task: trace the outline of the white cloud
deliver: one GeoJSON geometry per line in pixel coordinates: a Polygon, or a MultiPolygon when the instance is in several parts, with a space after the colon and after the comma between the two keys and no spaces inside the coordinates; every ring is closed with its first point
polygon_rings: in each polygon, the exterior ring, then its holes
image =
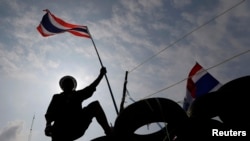
{"type": "Polygon", "coordinates": [[[158,49],[154,43],[152,43],[152,39],[155,33],[155,30],[160,30],[168,28],[162,21],[158,21],[159,17],[163,17],[162,13],[156,10],[163,9],[162,5],[162,1],[156,1],[152,2],[146,1],[123,1],[119,4],[113,5],[112,11],[113,11],[112,15],[110,19],[105,19],[101,20],[97,23],[90,23],[90,28],[95,38],[104,42],[107,44],[108,48],[115,48],[112,50],[106,50],[105,54],[110,58],[109,63],[111,60],[115,61],[119,61],[122,68],[129,66],[131,70],[131,67],[136,65],[138,61],[142,61],[146,56],[151,55],[158,51],[158,49]],[[155,16],[159,14],[161,16],[155,16]],[[139,60],[135,60],[139,58],[139,60]]]}
{"type": "Polygon", "coordinates": [[[14,122],[9,122],[4,128],[0,129],[0,140],[3,141],[25,141],[22,138],[23,135],[21,135],[22,131],[21,133],[23,126],[23,122],[21,121],[12,121],[14,122]]]}

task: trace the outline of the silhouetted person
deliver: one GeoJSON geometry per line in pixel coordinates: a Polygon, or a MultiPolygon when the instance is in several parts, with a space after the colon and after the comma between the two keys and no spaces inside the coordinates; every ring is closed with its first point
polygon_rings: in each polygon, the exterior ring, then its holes
{"type": "Polygon", "coordinates": [[[90,124],[93,118],[95,117],[97,121],[101,126],[106,134],[106,135],[110,135],[111,130],[104,112],[101,106],[98,101],[94,101],[87,106],[82,109],[82,102],[92,96],[97,86],[102,79],[106,72],[106,67],[102,67],[99,75],[93,83],[83,89],[76,91],[75,89],[77,84],[75,79],[71,76],[65,76],[61,79],[59,83],[61,88],[63,92],[59,94],[55,94],[52,99],[45,115],[46,121],[45,136],[52,136],[52,141],[72,141],[82,136],[90,124]]]}

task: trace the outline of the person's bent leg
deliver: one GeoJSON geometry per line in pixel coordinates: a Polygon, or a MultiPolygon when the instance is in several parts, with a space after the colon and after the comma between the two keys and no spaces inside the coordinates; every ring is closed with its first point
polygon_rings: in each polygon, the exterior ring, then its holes
{"type": "Polygon", "coordinates": [[[87,106],[89,111],[90,112],[91,112],[93,117],[95,117],[97,121],[101,126],[103,128],[106,135],[110,135],[111,133],[111,128],[108,123],[106,116],[103,109],[102,108],[99,102],[97,101],[95,101],[91,103],[87,106]]]}

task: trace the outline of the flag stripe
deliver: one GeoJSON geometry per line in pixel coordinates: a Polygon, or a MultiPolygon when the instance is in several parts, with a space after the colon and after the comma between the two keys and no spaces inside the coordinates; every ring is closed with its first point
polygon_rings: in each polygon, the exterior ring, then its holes
{"type": "Polygon", "coordinates": [[[194,97],[195,99],[195,94],[196,90],[195,83],[191,80],[193,79],[188,79],[187,82],[188,80],[187,85],[187,89],[191,95],[193,99],[194,97]]]}
{"type": "Polygon", "coordinates": [[[189,78],[191,76],[194,76],[198,71],[202,69],[202,68],[197,62],[195,65],[191,70],[189,74],[189,78]]]}
{"type": "Polygon", "coordinates": [[[196,72],[196,74],[189,76],[192,80],[194,82],[196,82],[200,79],[205,75],[207,74],[207,70],[206,72],[203,68],[201,69],[200,70],[196,72]]]}
{"type": "Polygon", "coordinates": [[[84,32],[72,31],[67,31],[77,36],[83,37],[90,38],[89,34],[85,34],[84,32]]]}
{"type": "Polygon", "coordinates": [[[47,33],[41,24],[40,23],[38,27],[37,28],[37,29],[41,34],[41,35],[45,37],[49,36],[51,35],[47,33]]]}
{"type": "Polygon", "coordinates": [[[76,28],[82,25],[77,25],[69,23],[66,22],[52,14],[49,10],[47,13],[48,15],[49,13],[50,19],[51,21],[55,21],[54,22],[59,24],[59,27],[61,24],[63,29],[65,27],[69,29],[72,28],[76,28]]]}
{"type": "Polygon", "coordinates": [[[65,31],[65,29],[61,29],[56,26],[57,23],[52,20],[54,19],[49,18],[49,13],[47,13],[43,18],[41,22],[41,23],[46,30],[55,34],[57,33],[61,33],[65,31]]]}
{"type": "Polygon", "coordinates": [[[219,83],[213,76],[208,73],[207,73],[195,83],[196,87],[196,97],[198,97],[211,91],[215,86],[219,84],[219,83]]]}
{"type": "Polygon", "coordinates": [[[52,14],[49,10],[44,10],[47,12],[43,17],[41,22],[37,28],[37,29],[41,34],[41,35],[45,37],[50,36],[56,34],[67,32],[68,32],[74,35],[82,37],[90,38],[90,35],[87,29],[87,26],[77,25],[68,23],[59,18],[52,14]]]}

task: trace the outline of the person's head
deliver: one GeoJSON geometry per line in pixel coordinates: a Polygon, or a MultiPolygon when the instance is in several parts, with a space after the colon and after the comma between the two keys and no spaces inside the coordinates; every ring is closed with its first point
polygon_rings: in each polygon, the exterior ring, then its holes
{"type": "Polygon", "coordinates": [[[59,82],[59,84],[62,90],[66,92],[75,90],[77,85],[76,79],[74,77],[70,76],[67,75],[67,76],[62,77],[59,82]]]}

